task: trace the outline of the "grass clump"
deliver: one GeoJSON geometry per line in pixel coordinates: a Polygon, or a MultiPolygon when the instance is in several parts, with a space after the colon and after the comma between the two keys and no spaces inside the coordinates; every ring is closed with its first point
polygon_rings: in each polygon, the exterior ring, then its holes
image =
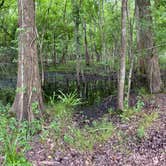
{"type": "Polygon", "coordinates": [[[73,93],[65,94],[61,91],[60,92],[59,90],[60,94],[58,97],[65,106],[69,106],[73,107],[81,104],[82,103],[80,98],[77,98],[77,95],[75,90],[73,93]]]}
{"type": "Polygon", "coordinates": [[[67,94],[65,94],[61,91],[59,91],[60,93],[58,96],[59,101],[56,101],[56,99],[55,92],[51,98],[50,96],[50,107],[47,111],[50,113],[48,114],[52,114],[55,119],[59,121],[64,121],[65,124],[66,121],[71,122],[71,118],[73,114],[74,108],[79,105],[82,104],[81,99],[77,97],[77,95],[75,91],[71,93],[67,94]]]}
{"type": "Polygon", "coordinates": [[[142,138],[145,137],[146,133],[147,130],[158,117],[158,113],[156,112],[154,112],[149,115],[145,114],[143,118],[138,125],[137,132],[137,134],[138,138],[142,138]]]}
{"type": "MultiPolygon", "coordinates": [[[[89,126],[85,126],[85,127],[81,129],[75,128],[70,128],[70,129],[67,136],[68,136],[67,143],[73,147],[81,151],[89,150],[93,150],[94,146],[98,144],[102,143],[108,140],[112,135],[114,131],[114,127],[111,122],[109,122],[104,119],[99,122],[97,122],[95,121],[91,127],[89,126]]],[[[66,143],[66,140],[65,141],[66,143]]]]}
{"type": "Polygon", "coordinates": [[[8,111],[10,107],[11,106],[6,106],[6,107],[1,104],[0,105],[0,115],[1,113],[0,120],[0,156],[3,157],[3,160],[0,164],[6,166],[20,166],[22,165],[29,166],[31,165],[26,159],[24,156],[25,151],[29,149],[30,147],[28,143],[28,136],[27,132],[28,128],[28,123],[26,122],[19,124],[18,123],[14,117],[10,117],[8,111]]]}
{"type": "Polygon", "coordinates": [[[137,98],[138,100],[136,104],[133,108],[129,108],[128,105],[128,101],[125,100],[124,105],[124,109],[122,113],[121,112],[120,116],[122,120],[122,121],[126,122],[124,121],[129,121],[132,116],[137,114],[141,112],[142,108],[144,107],[144,103],[139,95],[137,98]]]}

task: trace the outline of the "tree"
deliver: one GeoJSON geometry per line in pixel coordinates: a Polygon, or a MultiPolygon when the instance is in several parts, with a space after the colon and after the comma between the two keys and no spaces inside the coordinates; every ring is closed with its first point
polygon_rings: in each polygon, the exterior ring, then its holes
{"type": "Polygon", "coordinates": [[[32,121],[34,118],[39,116],[41,112],[40,111],[43,110],[43,103],[41,90],[41,86],[39,73],[38,60],[37,54],[36,39],[35,13],[35,4],[34,0],[18,0],[18,4],[19,26],[19,35],[18,42],[19,40],[18,48],[19,46],[18,66],[17,87],[17,89],[15,99],[11,110],[16,113],[16,116],[19,121],[25,120],[32,121]]]}
{"type": "Polygon", "coordinates": [[[75,27],[75,43],[76,51],[75,51],[77,58],[77,63],[76,67],[77,77],[78,86],[80,86],[80,78],[81,64],[80,60],[81,56],[80,53],[81,55],[80,46],[80,36],[79,31],[81,20],[80,21],[81,17],[80,19],[80,13],[82,2],[82,0],[78,1],[76,0],[72,0],[73,10],[73,16],[75,27]]]}
{"type": "Polygon", "coordinates": [[[89,65],[90,63],[90,59],[88,51],[88,47],[87,34],[87,27],[86,29],[87,25],[86,27],[86,21],[84,21],[83,26],[84,32],[84,36],[85,50],[85,59],[86,65],[89,65]]]}
{"type": "Polygon", "coordinates": [[[123,110],[124,93],[125,77],[125,72],[126,68],[125,65],[126,49],[126,28],[127,12],[127,0],[122,0],[122,15],[121,22],[122,20],[121,27],[122,25],[121,32],[121,49],[120,70],[118,89],[118,108],[119,110],[123,110]]]}
{"type": "Polygon", "coordinates": [[[141,65],[140,66],[142,74],[146,74],[146,77],[148,82],[148,86],[151,93],[156,93],[160,91],[162,83],[161,82],[160,70],[157,53],[157,49],[155,46],[154,40],[153,37],[153,33],[151,9],[151,5],[150,0],[136,0],[136,4],[138,8],[138,18],[139,26],[137,35],[138,40],[137,45],[139,53],[141,57],[140,58],[141,65]]]}

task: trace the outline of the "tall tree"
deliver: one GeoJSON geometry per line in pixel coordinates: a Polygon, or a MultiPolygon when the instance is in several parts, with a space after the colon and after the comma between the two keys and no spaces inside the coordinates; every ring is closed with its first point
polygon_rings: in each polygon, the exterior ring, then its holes
{"type": "Polygon", "coordinates": [[[79,31],[81,20],[80,13],[82,2],[82,0],[72,0],[73,13],[73,17],[75,26],[75,45],[76,51],[75,51],[77,58],[76,70],[77,74],[77,80],[79,86],[80,84],[80,80],[81,64],[80,60],[81,58],[80,43],[80,35],[79,31]]]}
{"type": "Polygon", "coordinates": [[[126,34],[126,28],[127,12],[127,0],[122,0],[122,6],[121,13],[122,11],[121,24],[121,51],[120,68],[119,82],[118,87],[118,108],[119,110],[123,110],[124,93],[125,77],[125,73],[126,65],[125,67],[126,51],[127,44],[126,43],[127,39],[126,34]]]}
{"type": "Polygon", "coordinates": [[[17,89],[15,99],[13,104],[12,109],[16,114],[17,118],[19,121],[26,120],[31,121],[36,117],[40,116],[40,111],[35,111],[38,110],[43,110],[43,103],[41,90],[41,86],[39,73],[38,60],[37,54],[36,39],[35,13],[35,4],[34,0],[18,0],[18,4],[19,26],[19,40],[18,38],[19,43],[18,48],[19,46],[19,57],[18,68],[17,85],[17,89]]]}
{"type": "Polygon", "coordinates": [[[137,44],[138,50],[140,54],[140,66],[142,73],[140,74],[146,74],[148,82],[149,89],[151,93],[156,93],[160,91],[162,83],[161,82],[160,70],[157,53],[157,49],[155,46],[155,44],[153,38],[153,26],[151,9],[151,5],[150,0],[136,0],[136,4],[138,9],[138,20],[139,24],[138,33],[138,40],[137,44]]]}
{"type": "Polygon", "coordinates": [[[86,27],[86,21],[84,21],[83,26],[84,32],[84,36],[85,50],[85,59],[86,65],[89,65],[90,63],[90,59],[88,51],[88,47],[87,34],[87,27],[86,29],[87,25],[86,27]]]}

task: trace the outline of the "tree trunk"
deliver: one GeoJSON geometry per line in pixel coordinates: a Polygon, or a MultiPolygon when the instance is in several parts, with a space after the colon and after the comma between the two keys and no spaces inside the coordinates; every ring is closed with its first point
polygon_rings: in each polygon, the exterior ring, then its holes
{"type": "Polygon", "coordinates": [[[43,110],[43,103],[41,89],[41,85],[40,80],[38,63],[37,50],[36,42],[35,19],[35,4],[34,0],[18,0],[19,25],[20,32],[19,33],[19,40],[18,38],[19,44],[19,59],[18,66],[17,87],[17,91],[13,105],[11,110],[16,113],[16,116],[19,121],[26,120],[31,121],[36,117],[40,117],[41,113],[41,110],[43,110]]]}
{"type": "Polygon", "coordinates": [[[123,109],[124,93],[125,77],[125,70],[126,66],[125,68],[126,48],[126,27],[127,11],[127,0],[122,0],[122,24],[121,45],[121,51],[120,68],[120,73],[119,77],[120,76],[118,88],[118,108],[119,110],[123,110],[124,108],[123,109]]]}
{"type": "Polygon", "coordinates": [[[72,0],[73,10],[73,15],[75,26],[75,40],[76,52],[75,50],[76,54],[76,68],[77,78],[78,88],[80,85],[80,81],[81,65],[81,57],[80,53],[81,55],[80,50],[80,36],[79,32],[80,20],[80,12],[82,1],[83,0],[78,1],[76,0],[72,0]]]}
{"type": "Polygon", "coordinates": [[[53,64],[56,65],[57,61],[56,47],[56,40],[55,31],[53,34],[53,64]]]}
{"type": "Polygon", "coordinates": [[[80,43],[79,30],[79,26],[78,19],[77,17],[75,24],[75,35],[76,41],[75,39],[76,43],[76,57],[77,55],[76,68],[77,78],[78,86],[80,86],[80,70],[81,72],[80,63],[81,63],[80,60],[80,43]]]}
{"type": "Polygon", "coordinates": [[[162,82],[161,80],[159,64],[158,62],[157,49],[154,44],[153,37],[152,26],[153,22],[152,24],[151,7],[150,0],[136,0],[136,4],[138,8],[138,17],[139,27],[138,32],[139,30],[138,36],[139,34],[138,39],[139,39],[137,43],[138,50],[141,55],[140,62],[141,62],[140,65],[141,71],[145,73],[147,76],[148,86],[151,93],[156,93],[160,91],[161,89],[162,82]]]}
{"type": "MultiPolygon", "coordinates": [[[[134,57],[135,59],[134,55],[134,51],[133,53],[134,48],[133,39],[133,34],[134,20],[134,16],[133,19],[130,17],[131,13],[130,10],[127,10],[127,16],[129,27],[129,50],[130,66],[128,78],[128,86],[127,97],[128,105],[129,107],[130,92],[131,88],[132,76],[134,65],[134,57]]],[[[136,6],[135,9],[135,13],[133,14],[136,14],[136,6]]]]}
{"type": "Polygon", "coordinates": [[[85,60],[87,67],[90,63],[90,59],[88,51],[88,44],[87,39],[87,35],[86,31],[87,31],[86,27],[86,23],[85,21],[83,27],[84,31],[84,35],[85,49],[85,60]]]}

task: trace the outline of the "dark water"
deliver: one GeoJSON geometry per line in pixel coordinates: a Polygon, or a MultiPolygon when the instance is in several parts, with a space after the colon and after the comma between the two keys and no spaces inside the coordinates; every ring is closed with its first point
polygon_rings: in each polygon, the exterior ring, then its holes
{"type": "MultiPolygon", "coordinates": [[[[45,102],[49,101],[50,96],[52,96],[54,92],[58,97],[59,91],[59,90],[63,92],[64,94],[69,93],[76,91],[77,92],[77,96],[79,97],[89,105],[100,102],[102,99],[106,97],[115,93],[115,90],[117,85],[116,80],[112,77],[101,76],[93,75],[84,75],[84,79],[83,80],[81,76],[80,79],[80,86],[78,86],[76,75],[75,73],[65,73],[49,72],[45,72],[45,80],[43,88],[42,86],[43,92],[43,94],[45,102]]],[[[0,76],[0,100],[4,103],[12,102],[14,98],[14,93],[16,85],[16,76],[0,76]]]]}

